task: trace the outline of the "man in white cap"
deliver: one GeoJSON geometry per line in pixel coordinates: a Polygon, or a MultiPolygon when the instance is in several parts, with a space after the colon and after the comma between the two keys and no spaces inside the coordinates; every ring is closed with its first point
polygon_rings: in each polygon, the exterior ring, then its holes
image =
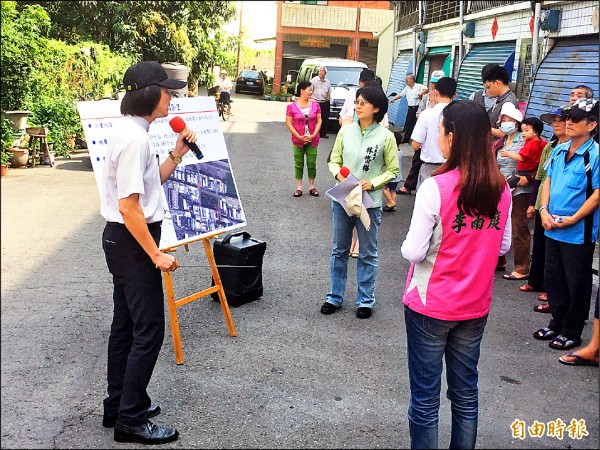
{"type": "Polygon", "coordinates": [[[223,69],[220,73],[220,75],[217,81],[217,84],[220,88],[220,99],[223,103],[229,110],[230,115],[234,115],[231,112],[230,99],[232,87],[232,81],[228,76],[227,71],[223,69]]]}
{"type": "Polygon", "coordinates": [[[431,73],[431,77],[428,83],[429,88],[427,93],[423,95],[419,104],[416,115],[417,119],[422,111],[429,109],[435,106],[435,101],[432,94],[435,90],[435,83],[441,78],[446,77],[445,73],[441,70],[436,70],[431,73]]]}

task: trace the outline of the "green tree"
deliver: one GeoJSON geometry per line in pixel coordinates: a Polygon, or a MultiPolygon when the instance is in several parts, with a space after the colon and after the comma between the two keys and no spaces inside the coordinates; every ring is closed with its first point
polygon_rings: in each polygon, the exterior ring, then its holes
{"type": "Polygon", "coordinates": [[[191,68],[190,83],[207,79],[213,64],[220,64],[223,59],[223,35],[220,29],[236,15],[235,2],[231,1],[215,0],[217,1],[55,1],[19,2],[20,5],[37,4],[46,9],[52,21],[51,37],[73,43],[84,39],[108,45],[112,51],[133,54],[140,60],[155,60],[159,62],[180,62],[191,68]]]}

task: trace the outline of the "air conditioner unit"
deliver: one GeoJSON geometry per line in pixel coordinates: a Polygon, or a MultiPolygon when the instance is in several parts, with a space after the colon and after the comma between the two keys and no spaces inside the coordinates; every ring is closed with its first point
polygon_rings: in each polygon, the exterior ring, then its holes
{"type": "Polygon", "coordinates": [[[465,37],[473,38],[474,37],[475,29],[475,22],[466,22],[463,24],[463,28],[462,32],[465,37]]]}
{"type": "Polygon", "coordinates": [[[558,31],[560,26],[561,10],[542,10],[540,13],[540,26],[541,30],[550,31],[558,31]]]}

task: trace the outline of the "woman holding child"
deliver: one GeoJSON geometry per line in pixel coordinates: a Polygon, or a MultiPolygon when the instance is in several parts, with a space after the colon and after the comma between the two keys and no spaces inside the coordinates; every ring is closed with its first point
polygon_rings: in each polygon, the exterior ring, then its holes
{"type": "MultiPolygon", "coordinates": [[[[512,191],[512,211],[511,215],[512,227],[512,245],[514,261],[514,270],[509,274],[504,274],[503,278],[509,280],[524,280],[528,278],[530,267],[530,253],[531,237],[528,225],[527,211],[529,204],[529,198],[532,191],[532,185],[524,177],[512,191]]],[[[506,135],[494,142],[493,148],[497,153],[497,162],[501,173],[508,179],[517,169],[518,160],[508,155],[519,155],[526,142],[520,130],[523,114],[511,103],[505,103],[502,107],[499,119],[500,129],[506,135]]],[[[496,270],[506,270],[506,256],[499,256],[496,270]]]]}

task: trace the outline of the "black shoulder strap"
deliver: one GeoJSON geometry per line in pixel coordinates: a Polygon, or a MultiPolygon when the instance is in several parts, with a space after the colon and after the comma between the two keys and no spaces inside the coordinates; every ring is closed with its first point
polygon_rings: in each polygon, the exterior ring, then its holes
{"type": "MultiPolygon", "coordinates": [[[[586,150],[583,155],[586,175],[587,180],[586,193],[586,200],[591,196],[593,192],[592,185],[592,174],[591,170],[590,161],[589,151],[586,150]]],[[[592,242],[593,215],[595,214],[591,213],[585,217],[584,236],[584,243],[592,242]]]]}

